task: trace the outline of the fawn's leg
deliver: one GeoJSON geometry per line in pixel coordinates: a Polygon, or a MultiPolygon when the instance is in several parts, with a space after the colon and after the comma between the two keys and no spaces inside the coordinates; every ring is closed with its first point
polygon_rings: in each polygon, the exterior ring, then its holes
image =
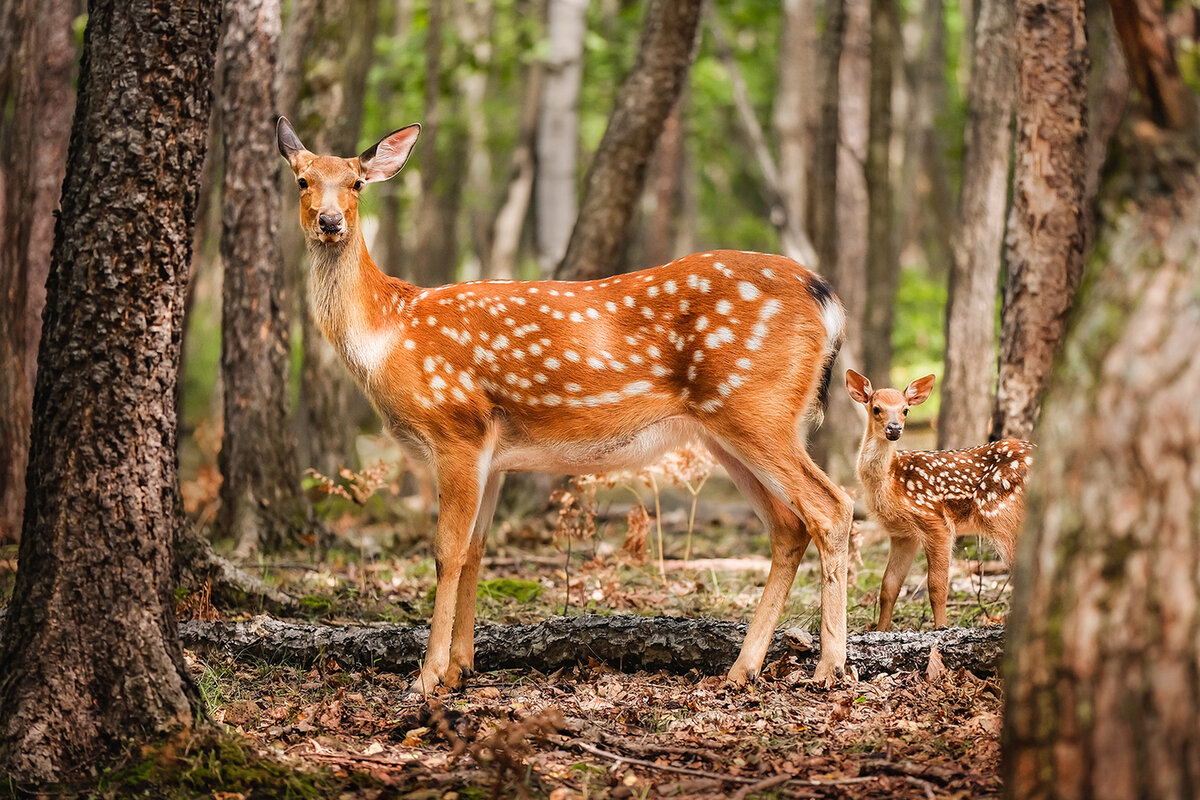
{"type": "MultiPolygon", "coordinates": [[[[849,533],[852,518],[852,503],[847,495],[826,476],[805,452],[795,432],[795,420],[772,424],[769,420],[753,419],[737,428],[733,440],[722,438],[721,445],[748,468],[763,486],[799,518],[807,535],[811,537],[820,555],[822,575],[822,617],[821,654],[813,679],[829,683],[843,673],[845,664],[847,587],[846,582],[849,533]]],[[[774,604],[775,595],[764,592],[764,601],[760,603],[735,668],[750,673],[756,672],[764,656],[782,607],[774,604]]],[[[780,563],[781,581],[789,562],[785,559],[780,563]]],[[[792,566],[787,585],[796,570],[792,566]]]]}
{"type": "Polygon", "coordinates": [[[943,527],[935,531],[931,531],[925,543],[925,547],[928,564],[928,579],[929,595],[936,627],[942,628],[947,626],[948,573],[953,539],[953,532],[943,527]]]}
{"type": "Polygon", "coordinates": [[[452,632],[460,582],[470,547],[471,534],[481,502],[481,477],[487,472],[479,467],[485,459],[490,461],[490,449],[482,451],[463,448],[454,453],[440,454],[437,460],[437,478],[439,498],[439,515],[435,543],[435,558],[437,573],[437,589],[428,645],[424,664],[410,691],[426,695],[448,677],[452,632]]]}
{"type": "Polygon", "coordinates": [[[452,633],[449,668],[444,679],[446,685],[455,686],[474,672],[474,645],[473,640],[479,568],[503,479],[503,473],[491,473],[487,479],[481,495],[481,499],[466,558],[459,580],[452,633]]]}
{"type": "Polygon", "coordinates": [[[890,541],[889,557],[882,583],[880,594],[880,617],[875,629],[881,631],[890,630],[894,607],[919,545],[919,540],[914,537],[892,537],[890,541]]]}
{"type": "Polygon", "coordinates": [[[728,673],[728,679],[735,684],[743,684],[758,673],[802,558],[810,539],[799,518],[765,487],[744,464],[713,440],[709,439],[706,444],[768,529],[771,543],[772,561],[767,583],[738,658],[728,673]]]}

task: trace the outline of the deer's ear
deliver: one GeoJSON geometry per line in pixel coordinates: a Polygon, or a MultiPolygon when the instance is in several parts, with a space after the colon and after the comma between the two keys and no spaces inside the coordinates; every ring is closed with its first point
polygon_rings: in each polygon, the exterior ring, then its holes
{"type": "Polygon", "coordinates": [[[287,118],[281,115],[277,123],[277,146],[280,153],[290,164],[294,165],[296,157],[307,151],[287,118]]]}
{"type": "Polygon", "coordinates": [[[931,394],[935,381],[935,376],[931,374],[915,380],[908,385],[904,392],[904,397],[910,406],[918,405],[926,401],[931,394]]]}
{"type": "Polygon", "coordinates": [[[846,383],[849,395],[857,402],[864,404],[868,402],[872,388],[868,379],[862,375],[849,368],[846,373],[846,383]]]}
{"type": "Polygon", "coordinates": [[[412,124],[388,135],[359,155],[359,162],[364,181],[369,183],[389,179],[400,171],[408,159],[420,131],[420,124],[412,124]]]}

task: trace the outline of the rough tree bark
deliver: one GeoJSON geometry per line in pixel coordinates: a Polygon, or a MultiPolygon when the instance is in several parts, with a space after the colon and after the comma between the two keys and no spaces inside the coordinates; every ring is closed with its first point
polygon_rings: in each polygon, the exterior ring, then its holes
{"type": "Polygon", "coordinates": [[[989,431],[996,373],[996,307],[1001,266],[1012,134],[1012,114],[1016,89],[1015,10],[1011,0],[981,0],[978,9],[965,141],[964,168],[957,231],[954,237],[945,325],[946,347],[938,427],[938,448],[948,449],[972,446],[984,442],[989,431]]]}
{"type": "MultiPolygon", "coordinates": [[[[817,70],[816,0],[783,0],[784,19],[778,68],[779,88],[773,115],[773,124],[778,144],[779,189],[789,216],[790,228],[804,230],[807,221],[810,190],[809,171],[813,165],[814,130],[817,116],[821,108],[813,78],[817,70]]],[[[816,263],[818,256],[810,241],[809,248],[813,253],[810,267],[827,269],[829,265],[816,263]]]]}
{"type": "Polygon", "coordinates": [[[76,9],[72,2],[43,3],[38,0],[9,0],[0,14],[0,23],[7,41],[0,56],[0,172],[0,543],[15,541],[21,528],[38,345],[54,229],[54,211],[60,195],[74,103],[73,77],[75,52],[71,28],[76,9]]]}
{"type": "Polygon", "coordinates": [[[41,783],[92,769],[135,742],[193,722],[203,713],[199,693],[187,675],[171,609],[171,550],[181,520],[176,475],[175,386],[198,181],[203,162],[219,26],[220,3],[94,2],[90,6],[66,178],[55,238],[35,394],[28,500],[15,587],[0,648],[0,772],[20,782],[41,783]]]}
{"type": "Polygon", "coordinates": [[[618,92],[612,114],[587,176],[579,213],[567,250],[554,275],[562,279],[594,279],[623,271],[622,254],[636,202],[644,186],[646,168],[665,121],[680,95],[689,69],[702,3],[698,0],[652,0],[648,5],[635,64],[618,92]]]}
{"type": "Polygon", "coordinates": [[[543,275],[550,275],[565,255],[577,214],[578,117],[579,94],[582,76],[582,57],[586,26],[587,0],[548,0],[546,34],[550,50],[546,61],[536,139],[537,169],[535,179],[536,250],[543,275]]]}
{"type": "MultiPolygon", "coordinates": [[[[475,635],[477,668],[483,670],[532,668],[545,672],[597,660],[626,671],[645,669],[684,673],[694,669],[711,674],[725,672],[737,656],[747,625],[707,619],[586,615],[574,617],[556,617],[539,624],[508,626],[477,626],[475,635]]],[[[332,656],[345,667],[370,667],[391,671],[405,671],[419,667],[427,642],[429,628],[391,625],[345,627],[283,622],[262,616],[248,623],[190,622],[181,624],[181,634],[188,649],[307,665],[332,656]]],[[[947,668],[994,672],[1000,663],[1005,632],[999,627],[870,633],[848,636],[847,666],[865,680],[879,674],[926,669],[931,648],[936,645],[947,668]]],[[[769,662],[792,652],[804,668],[815,668],[820,647],[806,631],[777,631],[767,657],[769,662]]]]}
{"type": "Polygon", "coordinates": [[[1200,393],[1200,361],[1194,355],[1200,336],[1200,309],[1195,300],[1200,274],[1200,141],[1194,125],[1195,96],[1190,110],[1180,99],[1184,86],[1175,67],[1155,55],[1170,51],[1158,2],[1113,0],[1117,26],[1137,25],[1137,37],[1122,29],[1122,43],[1136,80],[1163,91],[1143,92],[1140,112],[1121,136],[1121,162],[1128,171],[1110,182],[1112,218],[1101,221],[1098,251],[1106,254],[1088,273],[1037,431],[1043,445],[1034,474],[1025,542],[1018,560],[1011,632],[1005,668],[1008,678],[1003,774],[1008,797],[1193,799],[1200,790],[1200,678],[1200,602],[1200,473],[1195,456],[1200,449],[1200,426],[1195,399],[1200,393]],[[1161,101],[1173,95],[1172,112],[1161,101]]]}
{"type": "MultiPolygon", "coordinates": [[[[374,25],[377,4],[368,0],[319,0],[309,17],[309,31],[298,31],[291,46],[302,46],[301,84],[295,89],[298,133],[316,153],[356,156],[367,73],[373,55],[374,25]]],[[[295,253],[300,288],[302,365],[299,418],[301,462],[326,475],[336,475],[340,467],[358,469],[356,434],[359,423],[365,423],[372,413],[332,346],[323,337],[308,314],[306,287],[307,259],[302,253],[298,225],[284,225],[285,253],[295,253]]],[[[288,219],[295,221],[296,207],[290,200],[288,219]]],[[[287,88],[280,96],[290,95],[293,90],[287,88]]],[[[301,3],[295,13],[304,10],[301,3]]]]}
{"type": "Polygon", "coordinates": [[[870,74],[868,140],[865,172],[868,193],[866,292],[863,322],[863,367],[870,378],[888,385],[892,359],[891,339],[898,268],[894,245],[893,194],[889,153],[892,135],[892,115],[893,67],[899,39],[898,11],[894,0],[872,0],[870,30],[870,74]]]}
{"type": "Polygon", "coordinates": [[[301,489],[295,437],[289,406],[290,328],[294,301],[286,291],[284,272],[277,241],[280,201],[277,154],[271,136],[274,126],[276,63],[281,22],[280,0],[241,0],[228,6],[223,46],[224,69],[222,119],[225,156],[221,253],[224,270],[222,316],[222,374],[224,385],[224,434],[220,456],[222,478],[219,529],[236,543],[236,551],[242,558],[259,549],[275,550],[293,542],[308,528],[311,512],[301,489]]]}
{"type": "Polygon", "coordinates": [[[994,439],[1008,437],[1031,438],[1043,390],[1064,333],[1065,319],[1082,272],[1088,229],[1084,199],[1087,162],[1087,42],[1083,0],[1052,4],[1025,0],[1017,3],[1018,118],[1012,208],[1009,220],[1007,275],[1003,298],[998,389],[991,434],[994,439]]]}

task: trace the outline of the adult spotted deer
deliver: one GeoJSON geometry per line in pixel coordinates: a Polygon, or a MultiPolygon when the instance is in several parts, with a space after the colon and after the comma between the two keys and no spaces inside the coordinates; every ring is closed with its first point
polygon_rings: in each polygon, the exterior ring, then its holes
{"type": "Polygon", "coordinates": [[[991,540],[1006,561],[1011,562],[1024,512],[1024,484],[1032,458],[1033,444],[1015,439],[1006,439],[973,448],[947,451],[898,451],[896,444],[903,432],[909,409],[926,401],[935,383],[933,374],[911,382],[903,392],[890,388],[874,390],[867,379],[853,370],[846,371],[846,382],[850,396],[867,408],[867,425],[856,467],[869,510],[890,536],[890,552],[880,592],[880,617],[875,629],[889,630],[896,600],[919,544],[927,553],[929,594],[936,627],[946,627],[949,562],[954,539],[958,533],[976,532],[991,540]]]}
{"type": "Polygon", "coordinates": [[[822,565],[822,650],[814,679],[828,682],[842,673],[845,659],[846,557],[852,504],[806,454],[797,427],[805,410],[821,404],[843,333],[843,309],[822,279],[786,257],[718,250],[682,258],[670,264],[599,281],[480,281],[424,289],[381,273],[366,250],[357,203],[363,185],[391,178],[403,167],[419,134],[418,124],[393,132],[356,158],[319,156],[307,151],[286,119],[278,120],[277,145],[297,177],[302,225],[311,258],[311,313],[405,451],[435,466],[440,508],[435,543],[437,590],[427,654],[412,691],[458,686],[473,668],[477,576],[502,477],[508,471],[530,470],[584,473],[640,466],[688,440],[701,439],[721,462],[771,531],[772,563],[765,590],[729,679],[738,685],[757,674],[809,538],[815,541],[822,565]]]}

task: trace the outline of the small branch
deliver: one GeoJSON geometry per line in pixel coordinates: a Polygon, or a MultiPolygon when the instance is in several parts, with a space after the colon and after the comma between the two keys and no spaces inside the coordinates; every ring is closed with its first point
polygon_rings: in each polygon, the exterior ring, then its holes
{"type": "Polygon", "coordinates": [[[697,777],[707,778],[721,781],[748,784],[753,784],[754,780],[737,776],[707,771],[658,763],[606,751],[580,739],[573,739],[566,742],[565,746],[574,747],[589,753],[621,763],[626,763],[660,771],[665,771],[697,777]]]}

